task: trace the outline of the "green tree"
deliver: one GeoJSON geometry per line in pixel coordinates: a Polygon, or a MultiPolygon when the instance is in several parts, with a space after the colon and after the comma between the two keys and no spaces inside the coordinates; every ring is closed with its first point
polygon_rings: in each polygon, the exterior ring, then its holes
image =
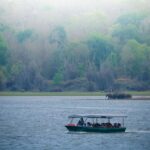
{"type": "Polygon", "coordinates": [[[133,24],[137,26],[138,27],[141,22],[147,15],[144,13],[140,12],[138,13],[127,13],[120,16],[117,20],[118,23],[124,26],[131,24],[133,24]]]}
{"type": "Polygon", "coordinates": [[[6,75],[4,68],[0,67],[0,90],[2,90],[6,87],[5,86],[7,79],[5,73],[6,75]]]}
{"type": "Polygon", "coordinates": [[[0,65],[5,65],[7,61],[8,54],[8,50],[6,44],[3,39],[1,35],[0,36],[0,65]]]}
{"type": "MultiPolygon", "coordinates": [[[[143,77],[145,70],[149,75],[148,63],[149,65],[150,52],[150,48],[144,44],[141,44],[139,43],[135,40],[129,40],[126,45],[125,45],[121,54],[122,64],[123,65],[125,70],[125,74],[131,78],[140,79],[138,80],[144,79],[143,77]]],[[[148,77],[146,78],[150,78],[150,77],[148,77]]]]}
{"type": "Polygon", "coordinates": [[[61,83],[63,79],[62,72],[58,72],[54,75],[53,79],[53,83],[57,85],[61,84],[61,83]]]}
{"type": "Polygon", "coordinates": [[[105,61],[108,56],[113,48],[112,44],[106,39],[102,37],[91,37],[93,38],[89,39],[87,43],[89,47],[90,51],[90,57],[91,61],[95,64],[97,68],[100,68],[101,64],[105,61]]]}
{"type": "Polygon", "coordinates": [[[17,34],[17,38],[20,43],[23,43],[24,42],[32,36],[33,32],[31,29],[27,29],[23,31],[21,31],[17,34]]]}
{"type": "Polygon", "coordinates": [[[118,27],[117,25],[113,32],[112,36],[115,37],[117,37],[119,41],[119,43],[123,43],[124,44],[127,40],[131,39],[135,39],[139,41],[140,41],[140,36],[138,28],[133,24],[129,24],[125,26],[118,25],[118,27]]]}
{"type": "Polygon", "coordinates": [[[0,90],[4,89],[5,88],[6,80],[7,82],[6,71],[6,66],[8,58],[8,50],[6,44],[1,35],[0,36],[0,90]]]}
{"type": "Polygon", "coordinates": [[[118,39],[120,44],[124,44],[130,39],[134,39],[139,42],[143,42],[143,36],[141,36],[141,35],[143,31],[142,32],[141,27],[142,21],[148,16],[144,13],[141,12],[137,13],[129,13],[122,15],[118,18],[116,23],[113,29],[112,36],[117,38],[118,39]]]}
{"type": "Polygon", "coordinates": [[[49,41],[51,44],[55,44],[57,49],[64,49],[66,43],[67,37],[66,32],[64,28],[65,27],[60,26],[58,27],[56,27],[51,33],[49,37],[49,41]]]}

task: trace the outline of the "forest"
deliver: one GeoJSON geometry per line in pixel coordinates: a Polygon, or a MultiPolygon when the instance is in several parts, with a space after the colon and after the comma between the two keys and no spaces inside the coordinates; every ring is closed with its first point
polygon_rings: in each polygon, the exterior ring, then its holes
{"type": "Polygon", "coordinates": [[[150,9],[149,0],[83,0],[62,0],[61,2],[58,0],[45,0],[41,1],[35,0],[1,0],[0,7],[0,91],[51,91],[55,92],[68,91],[103,91],[126,90],[132,90],[139,91],[150,90],[150,9]]]}

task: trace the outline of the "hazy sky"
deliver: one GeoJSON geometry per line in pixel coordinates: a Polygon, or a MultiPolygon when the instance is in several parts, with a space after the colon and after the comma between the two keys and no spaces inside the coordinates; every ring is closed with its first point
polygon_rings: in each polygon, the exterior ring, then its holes
{"type": "Polygon", "coordinates": [[[21,22],[24,22],[24,20],[27,22],[33,21],[33,19],[37,20],[40,19],[45,20],[43,19],[50,20],[55,20],[55,22],[60,21],[64,21],[67,19],[69,20],[71,15],[71,17],[78,16],[95,12],[95,11],[100,12],[106,11],[104,12],[109,15],[111,15],[108,13],[113,12],[117,12],[115,11],[121,9],[121,2],[124,0],[1,0],[0,7],[2,13],[1,14],[1,18],[3,18],[6,22],[10,22],[12,21],[18,23],[21,19],[21,22]]]}
{"type": "Polygon", "coordinates": [[[42,34],[45,34],[57,26],[64,26],[67,32],[71,32],[73,36],[78,37],[76,34],[83,32],[86,33],[88,29],[97,33],[99,27],[103,30],[103,26],[106,27],[109,23],[114,21],[121,14],[126,13],[131,10],[139,11],[147,7],[146,2],[148,3],[148,0],[0,0],[0,22],[1,22],[10,26],[16,30],[22,30],[26,28],[33,28],[42,34]]]}

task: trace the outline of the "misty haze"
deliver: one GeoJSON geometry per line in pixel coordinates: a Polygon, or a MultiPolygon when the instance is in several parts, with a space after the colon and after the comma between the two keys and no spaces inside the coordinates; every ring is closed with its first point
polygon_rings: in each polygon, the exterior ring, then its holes
{"type": "Polygon", "coordinates": [[[123,90],[150,90],[150,14],[150,6],[148,0],[86,0],[84,1],[78,0],[8,0],[1,0],[0,5],[0,90],[21,91],[100,91],[123,90]]]}
{"type": "Polygon", "coordinates": [[[150,0],[0,0],[0,150],[150,150],[150,0]]]}

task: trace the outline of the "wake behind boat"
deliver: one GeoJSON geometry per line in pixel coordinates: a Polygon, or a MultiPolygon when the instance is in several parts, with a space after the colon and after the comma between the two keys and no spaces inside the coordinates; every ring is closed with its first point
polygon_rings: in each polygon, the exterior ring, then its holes
{"type": "Polygon", "coordinates": [[[92,115],[72,115],[68,117],[70,119],[70,123],[64,126],[70,131],[88,132],[101,132],[106,133],[121,132],[125,132],[126,128],[124,125],[124,118],[128,117],[124,115],[107,115],[96,114],[92,115]],[[121,119],[121,122],[118,121],[121,119]],[[116,121],[117,118],[117,123],[116,121]]]}

